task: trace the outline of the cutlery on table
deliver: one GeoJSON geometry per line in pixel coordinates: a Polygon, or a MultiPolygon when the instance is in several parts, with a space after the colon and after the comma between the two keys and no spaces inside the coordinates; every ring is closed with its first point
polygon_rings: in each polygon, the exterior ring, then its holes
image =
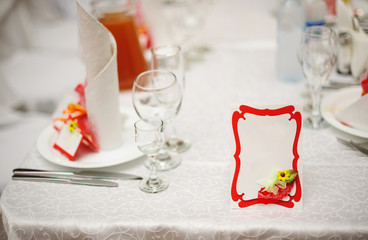
{"type": "Polygon", "coordinates": [[[19,175],[25,175],[54,177],[63,178],[78,178],[99,179],[103,179],[126,180],[142,180],[143,178],[139,176],[131,174],[114,172],[100,171],[77,171],[73,172],[69,171],[65,171],[43,170],[35,169],[21,168],[17,168],[13,170],[13,173],[19,175]]]}
{"type": "Polygon", "coordinates": [[[335,81],[330,81],[329,83],[322,86],[323,89],[330,89],[334,90],[335,89],[339,89],[348,87],[357,86],[359,85],[359,82],[348,83],[335,81]]]}
{"type": "Polygon", "coordinates": [[[117,187],[119,184],[115,182],[98,179],[81,179],[57,177],[38,176],[34,175],[26,175],[14,174],[12,177],[13,180],[19,180],[30,181],[41,182],[62,183],[70,184],[85,185],[91,186],[110,187],[117,187]]]}
{"type": "Polygon", "coordinates": [[[351,147],[363,153],[368,155],[368,148],[365,147],[360,144],[364,144],[362,143],[357,143],[351,140],[349,141],[339,138],[337,138],[338,141],[343,144],[351,147]]]}

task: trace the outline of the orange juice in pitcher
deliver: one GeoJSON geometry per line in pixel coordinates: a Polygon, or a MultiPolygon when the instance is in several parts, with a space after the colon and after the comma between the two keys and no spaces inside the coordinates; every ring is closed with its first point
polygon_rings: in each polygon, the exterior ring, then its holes
{"type": "Polygon", "coordinates": [[[119,81],[119,86],[120,90],[131,89],[133,85],[134,80],[141,72],[146,71],[148,67],[139,41],[135,19],[134,9],[135,7],[134,1],[126,0],[96,0],[93,6],[98,19],[113,35],[117,44],[117,61],[119,81]]]}

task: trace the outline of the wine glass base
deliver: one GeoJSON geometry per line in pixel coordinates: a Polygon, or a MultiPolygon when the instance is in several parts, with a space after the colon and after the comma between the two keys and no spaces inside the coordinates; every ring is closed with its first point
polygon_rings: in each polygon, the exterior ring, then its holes
{"type": "Polygon", "coordinates": [[[156,179],[156,181],[152,182],[148,181],[150,180],[146,178],[147,179],[143,179],[142,182],[139,187],[140,187],[141,190],[148,193],[155,193],[160,192],[168,188],[169,184],[167,180],[162,178],[156,179]]]}
{"type": "Polygon", "coordinates": [[[191,144],[189,140],[185,139],[184,140],[178,139],[174,139],[176,140],[170,140],[166,141],[166,147],[168,151],[177,153],[181,153],[187,151],[191,146],[191,144]]]}
{"type": "MultiPolygon", "coordinates": [[[[162,155],[158,155],[156,161],[155,165],[157,171],[165,171],[169,170],[174,169],[180,165],[182,161],[180,155],[176,154],[165,154],[164,156],[162,155]]],[[[143,164],[148,168],[150,168],[150,161],[148,160],[143,164]]]]}
{"type": "Polygon", "coordinates": [[[307,117],[304,122],[304,126],[309,129],[314,129],[316,130],[321,129],[325,129],[329,127],[329,125],[322,117],[320,120],[313,122],[313,121],[311,117],[307,117]]]}
{"type": "Polygon", "coordinates": [[[210,52],[211,50],[211,48],[209,46],[205,45],[193,45],[193,46],[186,50],[184,54],[184,55],[186,62],[200,61],[204,59],[206,53],[210,52]]]}

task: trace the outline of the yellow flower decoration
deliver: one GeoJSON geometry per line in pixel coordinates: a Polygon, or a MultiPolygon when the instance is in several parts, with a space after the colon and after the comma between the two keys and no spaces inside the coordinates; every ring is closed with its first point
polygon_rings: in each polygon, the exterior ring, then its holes
{"type": "Polygon", "coordinates": [[[78,122],[76,121],[70,121],[69,124],[69,128],[68,128],[70,132],[72,132],[76,130],[78,125],[78,122]]]}
{"type": "Polygon", "coordinates": [[[281,181],[286,182],[286,183],[290,181],[290,172],[287,170],[282,170],[284,171],[279,171],[278,174],[277,180],[281,181]]]}
{"type": "Polygon", "coordinates": [[[263,178],[258,180],[257,183],[265,187],[262,191],[263,192],[269,192],[274,194],[278,194],[279,189],[285,189],[287,186],[287,184],[291,184],[296,178],[298,174],[298,172],[292,169],[288,170],[282,170],[274,169],[272,172],[272,177],[271,179],[267,179],[263,178]]]}

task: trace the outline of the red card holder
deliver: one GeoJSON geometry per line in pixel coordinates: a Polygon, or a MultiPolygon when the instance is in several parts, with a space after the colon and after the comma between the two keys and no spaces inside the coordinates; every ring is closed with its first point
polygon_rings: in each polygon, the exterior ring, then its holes
{"type": "Polygon", "coordinates": [[[234,174],[231,187],[231,195],[232,201],[236,202],[239,208],[243,208],[258,204],[276,204],[288,208],[293,208],[295,203],[301,201],[302,191],[301,184],[299,175],[297,175],[294,182],[293,182],[295,189],[292,194],[287,194],[287,200],[283,199],[269,198],[259,198],[261,197],[246,199],[245,193],[237,191],[239,173],[241,164],[246,165],[247,163],[242,161],[240,157],[241,151],[247,151],[247,148],[242,149],[242,147],[239,136],[238,127],[239,120],[247,121],[245,114],[256,115],[262,117],[269,117],[285,115],[288,117],[288,121],[295,126],[295,136],[293,137],[292,152],[293,159],[291,164],[292,170],[298,171],[298,161],[300,158],[298,151],[298,146],[302,125],[302,117],[300,112],[296,111],[294,106],[291,105],[275,109],[259,109],[244,105],[239,106],[239,111],[234,111],[232,117],[232,126],[235,142],[235,150],[234,157],[235,165],[234,174]]]}

